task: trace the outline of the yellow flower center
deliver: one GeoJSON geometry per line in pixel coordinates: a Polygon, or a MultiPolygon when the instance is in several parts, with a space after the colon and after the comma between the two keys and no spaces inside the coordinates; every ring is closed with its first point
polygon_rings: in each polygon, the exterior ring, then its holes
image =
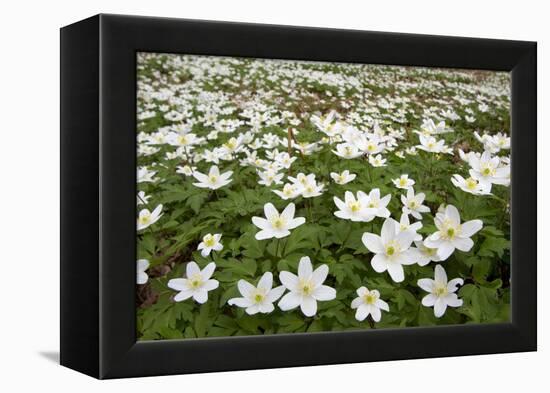
{"type": "Polygon", "coordinates": [[[477,181],[471,177],[466,180],[466,187],[471,190],[474,190],[477,186],[477,181]]]}
{"type": "Polygon", "coordinates": [[[204,242],[207,247],[211,247],[215,245],[215,238],[212,236],[207,236],[204,238],[204,242]]]}
{"type": "Polygon", "coordinates": [[[364,299],[365,303],[373,305],[377,301],[376,296],[371,293],[370,293],[366,295],[365,294],[364,299]]]}
{"type": "Polygon", "coordinates": [[[409,204],[409,206],[412,210],[413,209],[417,207],[417,205],[415,201],[411,201],[409,204]]]}
{"type": "Polygon", "coordinates": [[[303,294],[308,295],[313,291],[313,287],[310,282],[306,281],[307,282],[302,282],[301,286],[302,292],[303,294]]]}
{"type": "Polygon", "coordinates": [[[403,178],[402,177],[399,181],[399,183],[401,186],[405,186],[407,184],[407,180],[403,178]]]}
{"type": "Polygon", "coordinates": [[[230,149],[234,149],[236,145],[236,140],[233,138],[232,138],[227,142],[226,142],[225,146],[230,149]]]}
{"type": "Polygon", "coordinates": [[[272,226],[276,229],[281,229],[285,226],[285,222],[281,217],[277,217],[272,220],[272,226]]]}
{"type": "Polygon", "coordinates": [[[189,279],[190,286],[195,289],[200,287],[202,284],[203,283],[202,278],[198,273],[197,275],[195,275],[189,279]]]}
{"type": "Polygon", "coordinates": [[[211,175],[210,174],[209,179],[211,183],[216,183],[218,178],[216,175],[211,175]]]}
{"type": "Polygon", "coordinates": [[[261,303],[263,301],[264,297],[263,295],[258,293],[254,297],[254,301],[257,303],[261,303]]]}
{"type": "Polygon", "coordinates": [[[139,220],[140,224],[146,224],[150,222],[151,218],[151,217],[150,213],[147,213],[142,216],[139,217],[139,220]]]}
{"type": "Polygon", "coordinates": [[[447,295],[448,291],[446,285],[437,285],[435,288],[434,293],[439,297],[447,295]]]}
{"type": "Polygon", "coordinates": [[[390,246],[386,248],[386,254],[390,256],[394,254],[396,250],[395,251],[395,247],[391,246],[390,246]]]}
{"type": "Polygon", "coordinates": [[[358,212],[361,208],[361,204],[357,201],[353,202],[350,202],[348,205],[351,211],[354,212],[358,212]]]}
{"type": "Polygon", "coordinates": [[[449,238],[453,238],[455,235],[455,229],[453,228],[448,228],[447,231],[447,235],[449,238]]]}

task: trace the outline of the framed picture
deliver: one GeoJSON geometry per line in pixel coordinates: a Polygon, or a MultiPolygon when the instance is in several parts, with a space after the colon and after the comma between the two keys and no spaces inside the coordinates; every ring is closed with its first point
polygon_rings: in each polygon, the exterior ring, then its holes
{"type": "Polygon", "coordinates": [[[536,43],[525,42],[107,15],[98,16],[61,28],[61,364],[97,378],[107,378],[525,351],[536,351],[536,43]]]}

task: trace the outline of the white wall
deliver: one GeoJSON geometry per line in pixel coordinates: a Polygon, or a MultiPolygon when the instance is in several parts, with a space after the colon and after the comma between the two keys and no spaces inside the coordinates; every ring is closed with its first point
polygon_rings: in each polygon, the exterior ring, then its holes
{"type": "MultiPolygon", "coordinates": [[[[308,2],[295,0],[257,1],[222,0],[218,1],[106,0],[56,2],[16,0],[4,2],[1,7],[0,112],[0,276],[0,357],[1,367],[0,390],[7,392],[37,389],[76,391],[80,393],[96,391],[161,392],[168,391],[195,392],[255,392],[370,391],[435,391],[454,392],[495,390],[502,393],[516,391],[524,387],[548,384],[548,365],[550,352],[543,325],[548,326],[548,312],[542,312],[550,291],[542,288],[546,259],[543,253],[539,267],[539,353],[423,360],[180,376],[99,382],[57,365],[51,360],[58,348],[59,173],[59,27],[100,12],[373,30],[531,40],[539,41],[539,129],[543,131],[543,120],[548,119],[548,111],[543,113],[542,95],[549,92],[548,79],[543,80],[542,69],[549,59],[543,45],[549,41],[548,15],[542,1],[451,1],[355,1],[341,0],[308,2]]],[[[540,224],[539,248],[544,254],[548,234],[549,210],[543,200],[550,191],[550,179],[544,172],[550,168],[550,155],[544,154],[539,163],[539,219],[540,224]]],[[[550,145],[549,136],[541,132],[539,136],[539,151],[545,153],[550,145]]]]}

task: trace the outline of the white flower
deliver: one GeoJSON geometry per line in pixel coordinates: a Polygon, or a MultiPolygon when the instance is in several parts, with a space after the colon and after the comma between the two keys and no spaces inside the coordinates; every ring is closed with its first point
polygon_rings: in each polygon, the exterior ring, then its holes
{"type": "Polygon", "coordinates": [[[447,128],[445,122],[446,121],[441,121],[436,125],[434,121],[431,119],[424,119],[422,125],[421,124],[421,129],[423,133],[428,135],[445,133],[452,132],[452,129],[447,128]]]}
{"type": "Polygon", "coordinates": [[[295,207],[294,203],[289,203],[280,215],[272,203],[268,203],[264,205],[265,219],[260,217],[252,217],[252,221],[254,225],[261,229],[256,233],[255,238],[259,240],[274,238],[282,238],[290,235],[290,229],[293,229],[305,223],[305,218],[299,217],[294,218],[295,211],[295,207]]]}
{"type": "Polygon", "coordinates": [[[345,159],[352,159],[361,156],[363,153],[355,146],[348,143],[341,143],[336,146],[336,150],[333,150],[333,153],[345,159]]]}
{"type": "Polygon", "coordinates": [[[437,249],[433,248],[426,247],[423,241],[414,241],[415,244],[418,251],[418,260],[417,262],[419,266],[426,266],[432,261],[436,262],[441,261],[437,254],[437,249]]]}
{"type": "Polygon", "coordinates": [[[212,250],[219,251],[223,249],[223,245],[220,241],[222,234],[215,234],[213,235],[209,233],[203,237],[202,242],[198,246],[197,250],[201,250],[201,255],[204,257],[208,256],[212,250]]]}
{"type": "Polygon", "coordinates": [[[300,195],[300,191],[298,187],[297,186],[293,184],[288,183],[286,184],[285,184],[282,191],[278,190],[273,190],[273,192],[277,194],[279,196],[284,200],[293,199],[300,195]]]}
{"type": "Polygon", "coordinates": [[[397,188],[403,189],[407,189],[415,184],[415,182],[413,179],[409,179],[409,178],[408,174],[404,174],[399,177],[400,178],[394,179],[392,179],[392,181],[397,188]]]}
{"type": "Polygon", "coordinates": [[[161,213],[163,205],[159,204],[151,213],[148,209],[144,209],[139,212],[139,216],[137,220],[137,229],[138,231],[146,228],[158,221],[163,214],[161,213]]]}
{"type": "Polygon", "coordinates": [[[149,268],[150,264],[148,260],[146,259],[139,259],[138,261],[137,259],[136,276],[136,282],[141,285],[146,283],[148,280],[148,276],[146,272],[145,271],[149,268]]]}
{"type": "Polygon", "coordinates": [[[487,195],[491,193],[486,189],[490,189],[486,183],[482,183],[470,176],[467,180],[460,175],[454,174],[452,178],[451,177],[451,182],[457,187],[466,192],[475,195],[487,195]]]}
{"type": "Polygon", "coordinates": [[[381,300],[379,291],[375,290],[369,291],[367,287],[362,286],[356,290],[358,297],[353,300],[351,304],[351,309],[357,309],[355,317],[358,321],[364,321],[370,314],[375,322],[379,322],[381,318],[381,310],[389,311],[389,305],[385,301],[381,300]]]}
{"type": "Polygon", "coordinates": [[[411,187],[407,189],[407,195],[401,195],[401,200],[403,204],[402,212],[406,214],[410,214],[417,219],[421,221],[422,217],[421,213],[425,213],[430,212],[429,208],[423,204],[425,197],[425,193],[419,193],[415,195],[414,189],[411,187]]]}
{"type": "Polygon", "coordinates": [[[188,165],[184,165],[186,166],[178,166],[176,172],[177,173],[182,174],[186,176],[191,176],[196,169],[196,167],[192,167],[188,165]]]}
{"type": "Polygon", "coordinates": [[[300,306],[302,313],[306,316],[311,317],[315,315],[317,311],[317,301],[327,301],[335,299],[336,295],[335,289],[322,284],[328,276],[329,268],[325,263],[314,270],[309,257],[305,256],[300,259],[298,270],[298,276],[287,271],[282,271],[279,276],[280,281],[290,292],[283,296],[278,304],[282,311],[290,310],[300,306]]]}
{"type": "Polygon", "coordinates": [[[279,164],[279,166],[283,168],[288,169],[297,158],[298,157],[292,157],[286,152],[282,152],[275,157],[275,161],[279,164]]]}
{"type": "Polygon", "coordinates": [[[485,188],[487,192],[491,192],[491,184],[509,185],[510,181],[510,166],[500,166],[500,160],[498,156],[492,157],[488,151],[485,151],[480,158],[474,157],[476,156],[470,158],[469,163],[472,168],[470,172],[471,177],[477,179],[485,188]]]}
{"type": "Polygon", "coordinates": [[[376,272],[381,273],[387,270],[394,282],[402,282],[404,279],[404,274],[403,265],[410,265],[416,263],[418,256],[415,249],[411,249],[410,246],[413,240],[413,234],[409,231],[398,232],[397,224],[395,220],[388,218],[383,223],[380,236],[370,233],[364,233],[362,237],[362,241],[369,251],[375,254],[371,261],[371,265],[376,272]]]}
{"type": "Polygon", "coordinates": [[[200,182],[192,184],[196,186],[202,188],[208,188],[214,190],[218,189],[228,184],[233,180],[230,178],[233,172],[232,171],[228,171],[222,174],[220,174],[218,167],[214,165],[210,168],[208,176],[197,171],[192,172],[194,177],[200,182]]]}
{"type": "Polygon", "coordinates": [[[322,191],[325,185],[321,184],[317,184],[314,180],[313,182],[308,183],[302,188],[301,193],[302,197],[306,198],[310,198],[315,197],[322,195],[322,191]]]}
{"type": "Polygon", "coordinates": [[[416,222],[411,225],[409,218],[407,214],[403,213],[398,224],[396,220],[396,225],[397,233],[405,231],[410,231],[413,235],[413,241],[417,241],[422,240],[422,236],[416,232],[424,225],[420,222],[416,222]]]}
{"type": "Polygon", "coordinates": [[[438,318],[444,315],[447,306],[454,307],[460,307],[463,303],[462,299],[459,299],[456,293],[457,289],[457,285],[463,285],[464,281],[460,278],[456,278],[448,282],[446,273],[444,269],[441,265],[436,265],[433,280],[428,278],[423,279],[419,279],[417,283],[420,288],[429,293],[422,300],[422,304],[427,307],[434,307],[434,315],[438,318]]]}
{"type": "Polygon", "coordinates": [[[139,191],[137,195],[137,205],[146,204],[147,204],[149,199],[150,199],[150,196],[147,196],[144,191],[139,191]]]}
{"type": "Polygon", "coordinates": [[[298,173],[296,177],[289,176],[288,178],[298,189],[301,195],[305,198],[315,197],[321,195],[324,187],[323,183],[318,185],[315,179],[315,174],[310,174],[306,175],[302,173],[298,173]]]}
{"type": "Polygon", "coordinates": [[[138,183],[147,182],[154,182],[158,179],[153,178],[156,173],[156,171],[151,171],[147,169],[149,168],[143,167],[139,167],[137,173],[137,181],[138,183]]]}
{"type": "Polygon", "coordinates": [[[446,147],[443,140],[437,140],[431,136],[420,135],[419,138],[421,144],[416,146],[417,148],[428,152],[435,153],[439,153],[446,152],[446,147]]]}
{"type": "Polygon", "coordinates": [[[216,280],[211,278],[216,267],[216,263],[210,262],[202,271],[194,261],[189,261],[186,267],[186,278],[170,279],[167,285],[170,288],[180,292],[174,297],[174,301],[178,302],[183,301],[191,297],[198,303],[203,304],[208,300],[208,292],[219,287],[219,282],[216,280]]]}
{"type": "Polygon", "coordinates": [[[243,146],[243,139],[244,139],[243,135],[241,135],[237,138],[233,137],[231,138],[225,143],[222,146],[223,151],[227,154],[232,154],[241,150],[242,150],[243,146]]]}
{"type": "Polygon", "coordinates": [[[282,179],[284,175],[283,173],[279,174],[275,171],[271,170],[268,170],[264,171],[257,171],[259,178],[260,176],[260,181],[258,181],[258,185],[259,184],[267,186],[271,186],[273,183],[278,184],[282,184],[281,178],[282,179]]]}
{"type": "Polygon", "coordinates": [[[386,159],[382,158],[382,156],[383,155],[379,154],[375,156],[373,155],[369,155],[369,163],[374,167],[381,167],[386,166],[385,163],[386,163],[386,159]]]}
{"type": "Polygon", "coordinates": [[[380,198],[380,189],[376,188],[371,190],[371,191],[368,195],[368,199],[367,208],[376,208],[377,210],[374,216],[385,218],[389,217],[390,213],[386,206],[389,204],[391,197],[390,193],[382,198],[380,198]]]}
{"type": "Polygon", "coordinates": [[[333,172],[330,175],[331,177],[335,182],[336,183],[340,185],[344,185],[352,181],[356,178],[357,175],[349,172],[349,170],[345,170],[340,174],[333,172]]]}
{"type": "Polygon", "coordinates": [[[447,205],[444,212],[437,213],[434,221],[438,231],[429,236],[423,243],[428,247],[437,249],[437,255],[443,262],[454,252],[455,248],[461,251],[467,252],[473,247],[474,242],[469,238],[483,228],[483,223],[479,219],[468,221],[462,224],[460,222],[460,215],[456,207],[452,205],[447,205]]]}
{"type": "Polygon", "coordinates": [[[368,195],[361,191],[357,191],[357,198],[349,191],[345,191],[344,201],[343,201],[337,197],[333,197],[334,202],[339,210],[333,213],[336,217],[353,221],[368,222],[372,220],[378,212],[378,208],[374,207],[369,207],[369,199],[368,195]]]}
{"type": "Polygon", "coordinates": [[[272,289],[273,277],[272,272],[265,272],[259,281],[257,287],[242,279],[238,281],[238,287],[240,294],[244,297],[228,299],[228,305],[235,305],[242,308],[246,308],[246,314],[253,315],[257,313],[271,313],[274,309],[273,302],[277,301],[282,295],[286,288],[282,285],[272,289]]]}
{"type": "Polygon", "coordinates": [[[195,136],[197,135],[190,133],[186,133],[170,132],[167,137],[167,140],[170,145],[180,147],[187,147],[197,143],[201,140],[195,136]]]}

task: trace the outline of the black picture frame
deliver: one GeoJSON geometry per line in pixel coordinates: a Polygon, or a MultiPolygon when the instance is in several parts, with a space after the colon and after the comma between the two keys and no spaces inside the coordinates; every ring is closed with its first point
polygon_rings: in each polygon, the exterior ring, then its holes
{"type": "Polygon", "coordinates": [[[324,29],[111,15],[101,14],[61,29],[61,364],[97,378],[108,378],[266,368],[512,352],[536,350],[536,265],[537,261],[536,226],[536,43],[529,42],[324,29]],[[137,51],[339,62],[498,70],[511,72],[512,76],[512,182],[511,189],[514,206],[511,213],[512,238],[511,261],[513,276],[510,323],[359,331],[136,342],[135,278],[136,242],[135,218],[136,162],[136,55],[137,51]]]}

